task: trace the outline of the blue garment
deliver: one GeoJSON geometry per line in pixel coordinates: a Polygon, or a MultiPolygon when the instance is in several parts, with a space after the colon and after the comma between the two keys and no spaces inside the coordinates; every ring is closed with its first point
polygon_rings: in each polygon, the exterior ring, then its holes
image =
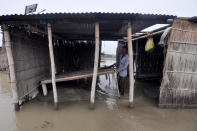
{"type": "Polygon", "coordinates": [[[129,59],[128,55],[122,56],[121,54],[120,60],[119,67],[117,71],[118,71],[120,77],[126,77],[127,75],[127,68],[129,64],[129,59]]]}

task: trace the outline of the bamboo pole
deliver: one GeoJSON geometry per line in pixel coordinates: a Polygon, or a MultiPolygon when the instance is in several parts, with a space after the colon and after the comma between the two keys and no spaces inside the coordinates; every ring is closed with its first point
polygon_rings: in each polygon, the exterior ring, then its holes
{"type": "Polygon", "coordinates": [[[129,62],[129,81],[130,85],[129,92],[129,106],[127,107],[132,108],[133,108],[134,91],[134,84],[133,69],[133,52],[132,41],[131,34],[132,36],[131,22],[128,22],[127,35],[128,46],[129,62]]]}
{"type": "MultiPolygon", "coordinates": [[[[44,30],[38,29],[38,28],[28,24],[25,28],[28,30],[33,31],[31,32],[36,32],[42,35],[46,35],[46,32],[44,30]]],[[[53,37],[59,39],[63,39],[63,38],[57,35],[53,34],[53,37]]]]}
{"type": "Polygon", "coordinates": [[[4,43],[5,40],[4,33],[2,33],[2,47],[5,47],[5,41],[4,43]]]}
{"type": "MultiPolygon", "coordinates": [[[[145,35],[135,38],[133,38],[132,41],[139,40],[140,39],[147,38],[149,35],[145,35]]],[[[151,33],[150,35],[152,35],[152,36],[163,33],[165,30],[166,29],[155,32],[151,33]]]]}
{"type": "Polygon", "coordinates": [[[117,89],[117,93],[119,98],[120,98],[120,95],[118,85],[117,75],[116,71],[111,75],[113,75],[115,84],[115,89],[117,89]]]}
{"type": "Polygon", "coordinates": [[[11,88],[13,96],[13,100],[15,108],[15,111],[19,111],[20,107],[19,106],[18,96],[17,87],[16,81],[17,83],[16,78],[15,69],[13,56],[11,46],[11,41],[10,34],[8,28],[8,26],[4,25],[3,26],[3,31],[5,43],[5,47],[6,49],[8,62],[9,68],[9,72],[10,78],[11,88]]]}
{"type": "Polygon", "coordinates": [[[136,55],[135,59],[136,69],[136,77],[138,75],[137,70],[138,66],[137,61],[138,63],[138,39],[136,42],[136,55]]]}
{"type": "Polygon", "coordinates": [[[91,90],[90,105],[90,109],[94,109],[95,97],[96,82],[97,80],[98,64],[99,58],[99,40],[100,42],[99,37],[99,24],[97,21],[95,24],[95,52],[94,65],[93,76],[91,90]]]}
{"type": "MultiPolygon", "coordinates": [[[[149,37],[151,35],[152,36],[163,33],[165,30],[166,29],[162,30],[159,31],[155,32],[154,32],[148,35],[146,35],[140,36],[136,38],[132,38],[132,41],[140,40],[141,39],[149,37]]],[[[124,40],[125,42],[127,41],[125,40],[124,40]]]]}
{"type": "Polygon", "coordinates": [[[100,41],[99,46],[99,62],[98,66],[100,69],[101,65],[101,55],[102,45],[102,41],[100,41]]]}
{"type": "Polygon", "coordinates": [[[47,96],[47,88],[46,84],[42,84],[43,95],[46,96],[47,96]]]}
{"type": "Polygon", "coordinates": [[[54,100],[54,105],[55,109],[58,109],[58,99],[56,86],[56,82],[55,71],[56,73],[55,69],[55,65],[54,54],[53,49],[52,36],[52,32],[51,25],[52,24],[48,23],[48,35],[49,49],[50,56],[51,66],[52,81],[53,90],[54,100]]]}

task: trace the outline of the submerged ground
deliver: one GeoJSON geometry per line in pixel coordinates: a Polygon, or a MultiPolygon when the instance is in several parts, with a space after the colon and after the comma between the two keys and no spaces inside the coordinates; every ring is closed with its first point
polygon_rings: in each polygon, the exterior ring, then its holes
{"type": "MultiPolygon", "coordinates": [[[[65,101],[60,103],[60,109],[57,111],[53,110],[53,104],[51,100],[52,96],[51,90],[48,97],[44,97],[40,96],[36,99],[30,102],[26,103],[22,107],[20,112],[14,112],[11,96],[11,91],[8,85],[8,77],[7,73],[0,73],[0,131],[66,131],[134,131],[197,131],[197,109],[161,109],[157,107],[157,102],[154,100],[147,97],[142,92],[138,93],[136,91],[135,100],[135,108],[131,110],[127,108],[128,102],[128,97],[126,96],[122,97],[119,99],[116,97],[104,95],[97,92],[96,106],[95,110],[89,110],[89,90],[78,89],[74,88],[69,88],[61,87],[58,89],[65,101]]],[[[116,93],[116,89],[112,88],[107,83],[106,85],[106,78],[102,76],[100,86],[102,89],[106,89],[106,92],[116,93]]],[[[136,88],[140,89],[141,87],[148,86],[153,86],[150,84],[145,83],[147,82],[136,81],[136,88]]]]}

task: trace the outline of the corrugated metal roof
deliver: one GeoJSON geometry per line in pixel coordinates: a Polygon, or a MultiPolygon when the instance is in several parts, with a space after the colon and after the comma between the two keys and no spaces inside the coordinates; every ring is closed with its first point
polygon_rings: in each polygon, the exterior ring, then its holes
{"type": "Polygon", "coordinates": [[[129,19],[132,23],[133,33],[137,32],[141,30],[154,24],[163,24],[167,23],[167,19],[171,19],[175,17],[176,16],[169,15],[151,14],[129,13],[108,13],[94,12],[90,12],[88,13],[56,13],[34,14],[30,14],[28,15],[20,14],[4,15],[0,16],[0,24],[6,24],[6,23],[10,25],[23,25],[28,24],[35,25],[41,29],[45,29],[47,21],[48,23],[49,21],[52,25],[53,32],[67,39],[93,39],[94,37],[94,22],[98,21],[100,24],[100,32],[101,38],[106,40],[107,39],[111,40],[118,39],[122,38],[126,33],[125,29],[127,28],[127,24],[125,24],[129,19]]]}
{"type": "Polygon", "coordinates": [[[195,17],[188,18],[189,21],[197,23],[197,16],[193,16],[195,17]]]}
{"type": "Polygon", "coordinates": [[[114,13],[96,12],[89,12],[87,13],[51,13],[33,14],[27,14],[29,15],[21,14],[16,14],[4,15],[0,16],[0,21],[13,20],[19,20],[40,19],[72,19],[77,18],[75,19],[80,18],[87,19],[94,19],[98,20],[105,19],[113,19],[122,20],[137,19],[157,19],[161,18],[163,19],[176,17],[172,15],[152,14],[148,14],[132,13],[114,13]]]}
{"type": "Polygon", "coordinates": [[[26,16],[41,15],[56,15],[60,14],[63,15],[61,14],[68,15],[89,15],[87,14],[91,15],[94,14],[107,15],[105,14],[112,15],[128,15],[126,16],[131,15],[140,15],[155,16],[174,16],[174,15],[158,14],[153,14],[137,13],[126,13],[118,12],[120,13],[116,12],[50,12],[52,13],[48,13],[32,14],[12,14],[0,15],[3,16],[17,16],[15,15],[20,16],[26,16]]]}

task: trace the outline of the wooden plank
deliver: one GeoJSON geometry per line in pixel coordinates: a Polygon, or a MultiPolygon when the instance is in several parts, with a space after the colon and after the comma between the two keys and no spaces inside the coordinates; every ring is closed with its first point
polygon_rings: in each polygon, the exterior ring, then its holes
{"type": "MultiPolygon", "coordinates": [[[[62,75],[57,75],[56,78],[56,82],[61,82],[75,80],[84,78],[91,77],[93,76],[93,72],[91,71],[77,71],[79,72],[68,73],[65,75],[66,74],[62,75]]],[[[103,70],[99,70],[97,74],[98,75],[110,74],[114,73],[114,70],[112,69],[103,69],[105,70],[101,69],[103,70]]],[[[45,79],[41,81],[41,84],[48,84],[52,82],[51,78],[47,78],[49,79],[45,79]]]]}

